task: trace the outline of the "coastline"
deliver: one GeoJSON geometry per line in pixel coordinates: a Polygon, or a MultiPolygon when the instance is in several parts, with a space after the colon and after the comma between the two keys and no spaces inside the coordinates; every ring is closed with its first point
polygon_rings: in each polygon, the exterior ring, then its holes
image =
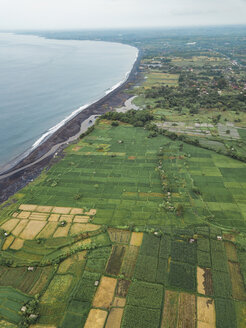
{"type": "MultiPolygon", "coordinates": [[[[51,135],[47,137],[39,144],[35,146],[37,143],[43,136],[33,144],[34,148],[23,158],[13,166],[0,173],[0,203],[4,202],[11,196],[39,175],[43,169],[57,161],[61,158],[63,149],[66,148],[69,143],[73,142],[78,138],[77,134],[81,134],[81,125],[92,116],[97,116],[118,107],[123,106],[124,102],[131,97],[123,92],[129,85],[138,79],[138,69],[142,53],[139,48],[136,59],[130,72],[126,74],[126,79],[122,83],[120,82],[116,85],[106,92],[105,96],[89,105],[82,106],[69,116],[65,120],[64,124],[54,131],[51,135]]],[[[90,125],[88,123],[87,129],[90,125]]],[[[58,126],[61,122],[57,124],[58,126]]]]}

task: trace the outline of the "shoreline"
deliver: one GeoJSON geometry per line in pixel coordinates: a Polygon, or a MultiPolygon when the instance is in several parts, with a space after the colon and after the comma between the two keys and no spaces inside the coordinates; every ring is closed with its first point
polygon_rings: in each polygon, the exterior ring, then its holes
{"type": "Polygon", "coordinates": [[[136,59],[128,76],[123,83],[116,87],[112,87],[110,92],[106,93],[105,96],[96,101],[80,111],[55,131],[51,135],[17,163],[10,168],[0,173],[0,203],[4,202],[11,196],[38,176],[45,167],[52,164],[61,158],[63,149],[67,147],[69,143],[74,142],[79,136],[82,124],[92,116],[98,116],[106,112],[111,111],[118,107],[123,106],[125,101],[131,97],[124,93],[129,83],[135,82],[139,78],[138,69],[142,53],[139,48],[136,59]],[[56,152],[58,156],[53,157],[56,152]],[[67,141],[72,138],[73,140],[67,141]]]}

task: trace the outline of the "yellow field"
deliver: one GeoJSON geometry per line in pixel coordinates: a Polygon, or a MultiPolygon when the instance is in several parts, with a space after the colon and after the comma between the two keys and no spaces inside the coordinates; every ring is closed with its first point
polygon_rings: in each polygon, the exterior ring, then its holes
{"type": "Polygon", "coordinates": [[[110,311],[105,328],[120,328],[122,319],[123,313],[124,310],[120,308],[112,308],[110,311]]]}
{"type": "Polygon", "coordinates": [[[135,246],[141,246],[143,238],[143,233],[139,232],[139,233],[137,232],[133,232],[131,237],[130,244],[130,245],[135,246]]]}
{"type": "Polygon", "coordinates": [[[197,328],[216,328],[215,311],[214,300],[212,299],[201,297],[197,297],[197,328]]]}
{"type": "Polygon", "coordinates": [[[106,320],[107,314],[107,312],[102,310],[96,309],[91,309],[90,311],[84,327],[85,328],[103,328],[106,320]]]}
{"type": "Polygon", "coordinates": [[[11,244],[13,242],[14,238],[13,236],[8,236],[6,239],[2,248],[2,250],[6,250],[11,244]]]}
{"type": "Polygon", "coordinates": [[[34,239],[38,234],[44,227],[46,224],[46,222],[44,221],[29,221],[25,228],[20,235],[21,238],[26,239],[34,239]]]}
{"type": "Polygon", "coordinates": [[[67,236],[70,229],[71,225],[69,222],[66,226],[62,227],[58,227],[53,236],[54,238],[59,237],[65,237],[67,236]]]}
{"type": "Polygon", "coordinates": [[[117,283],[117,279],[103,276],[101,280],[98,288],[94,297],[93,303],[93,307],[96,307],[108,309],[110,306],[113,299],[115,288],[117,283]]]}
{"type": "Polygon", "coordinates": [[[18,250],[22,248],[24,243],[24,240],[22,239],[16,238],[10,247],[12,249],[18,250]]]}
{"type": "Polygon", "coordinates": [[[198,267],[197,268],[197,289],[198,293],[205,295],[204,276],[204,270],[202,268],[198,267]]]}
{"type": "Polygon", "coordinates": [[[51,237],[57,228],[57,223],[55,222],[47,222],[43,230],[39,233],[37,237],[40,238],[47,238],[51,237]]]}
{"type": "Polygon", "coordinates": [[[23,230],[26,226],[29,221],[24,219],[23,221],[22,219],[14,229],[12,232],[13,235],[18,236],[23,230]]]}
{"type": "Polygon", "coordinates": [[[15,219],[11,219],[6,222],[2,225],[1,224],[1,229],[3,229],[7,231],[7,232],[11,232],[17,225],[19,222],[19,220],[14,218],[15,219]]]}

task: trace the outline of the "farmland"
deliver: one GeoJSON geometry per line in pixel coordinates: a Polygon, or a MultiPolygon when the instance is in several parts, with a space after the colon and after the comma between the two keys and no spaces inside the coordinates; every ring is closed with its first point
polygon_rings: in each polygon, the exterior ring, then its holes
{"type": "Polygon", "coordinates": [[[112,110],[96,121],[94,129],[65,148],[60,159],[6,202],[0,206],[0,325],[4,327],[61,328],[73,327],[98,328],[245,328],[246,298],[246,205],[246,150],[245,115],[243,93],[245,70],[232,64],[231,60],[216,51],[202,51],[195,46],[193,51],[173,40],[160,56],[161,43],[142,44],[144,52],[140,65],[141,77],[138,88],[128,87],[127,93],[141,110],[122,113],[112,110]]]}

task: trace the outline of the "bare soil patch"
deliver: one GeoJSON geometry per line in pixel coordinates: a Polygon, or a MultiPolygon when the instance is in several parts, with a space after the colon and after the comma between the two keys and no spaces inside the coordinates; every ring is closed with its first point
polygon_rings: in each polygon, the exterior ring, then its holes
{"type": "Polygon", "coordinates": [[[108,309],[110,306],[112,302],[116,285],[117,283],[117,279],[103,276],[100,282],[100,284],[96,292],[93,302],[93,307],[96,307],[108,309]]]}

